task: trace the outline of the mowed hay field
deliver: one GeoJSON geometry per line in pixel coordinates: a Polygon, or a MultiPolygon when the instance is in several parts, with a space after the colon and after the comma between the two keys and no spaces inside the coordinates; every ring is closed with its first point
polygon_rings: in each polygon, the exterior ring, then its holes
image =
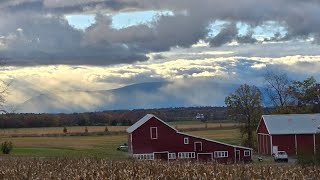
{"type": "MultiPolygon", "coordinates": [[[[42,128],[18,128],[4,129],[0,129],[0,136],[32,136],[53,135],[61,135],[65,134],[63,131],[64,127],[44,127],[42,128]]],[[[173,122],[168,124],[170,124],[174,127],[180,130],[197,129],[202,129],[206,128],[210,129],[221,128],[233,128],[238,126],[240,124],[232,123],[209,123],[205,124],[198,121],[185,121],[181,122],[173,122]]],[[[72,126],[70,127],[66,127],[67,129],[67,134],[82,133],[84,133],[86,128],[87,127],[89,133],[94,133],[105,132],[106,126],[72,126]]],[[[107,126],[109,132],[112,133],[117,133],[121,132],[125,133],[125,132],[128,127],[129,126],[107,126]]]]}
{"type": "Polygon", "coordinates": [[[113,161],[102,159],[91,159],[85,158],[75,159],[65,158],[61,159],[53,158],[5,158],[1,160],[0,169],[0,179],[87,179],[132,179],[136,180],[145,179],[184,179],[212,179],[221,180],[232,179],[236,180],[259,179],[288,179],[292,180],[313,179],[319,179],[320,167],[315,166],[305,167],[294,165],[257,165],[251,164],[247,165],[241,164],[225,165],[212,163],[181,161],[166,162],[162,161],[137,161],[131,160],[113,161]]]}
{"type": "Polygon", "coordinates": [[[5,137],[1,138],[1,141],[10,141],[14,144],[14,148],[11,154],[15,156],[25,156],[34,157],[38,156],[45,157],[96,157],[103,158],[120,159],[127,158],[126,152],[118,151],[117,152],[117,148],[120,144],[127,143],[127,135],[110,135],[106,136],[74,136],[52,137],[5,137]]]}
{"type": "Polygon", "coordinates": [[[236,145],[240,145],[241,139],[240,129],[238,128],[235,128],[231,129],[208,130],[190,131],[186,131],[186,133],[196,136],[205,138],[213,140],[217,140],[226,143],[228,143],[236,145]]]}
{"type": "Polygon", "coordinates": [[[179,130],[183,130],[184,131],[190,129],[215,129],[230,128],[234,128],[239,127],[239,123],[205,123],[197,122],[197,121],[193,123],[178,123],[172,122],[174,123],[168,123],[171,125],[175,128],[179,130]]]}
{"type": "MultiPolygon", "coordinates": [[[[127,158],[127,152],[118,151],[117,148],[120,144],[127,143],[127,134],[118,134],[116,135],[90,136],[69,136],[47,137],[11,137],[9,136],[0,138],[0,142],[6,141],[10,141],[14,144],[14,148],[11,154],[15,156],[44,157],[94,157],[116,159],[122,159],[127,158]]],[[[198,136],[223,142],[235,144],[239,144],[240,136],[240,132],[238,128],[232,129],[211,129],[195,131],[185,131],[190,134],[198,136]]]]}

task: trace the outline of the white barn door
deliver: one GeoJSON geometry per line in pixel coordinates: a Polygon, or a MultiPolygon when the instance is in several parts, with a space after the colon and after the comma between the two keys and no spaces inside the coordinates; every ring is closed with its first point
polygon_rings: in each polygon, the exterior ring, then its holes
{"type": "Polygon", "coordinates": [[[278,151],[278,146],[273,146],[272,149],[272,154],[276,154],[278,151]]]}

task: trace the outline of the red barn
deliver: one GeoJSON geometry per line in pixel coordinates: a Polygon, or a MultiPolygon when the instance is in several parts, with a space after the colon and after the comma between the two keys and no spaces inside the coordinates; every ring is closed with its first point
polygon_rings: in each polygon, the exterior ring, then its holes
{"type": "Polygon", "coordinates": [[[177,159],[212,160],[225,163],[231,163],[247,161],[251,161],[252,149],[244,147],[232,145],[216,141],[194,136],[183,133],[178,131],[163,121],[152,114],[148,114],[127,129],[128,135],[128,148],[130,155],[134,158],[141,160],[152,160],[156,159],[171,160],[177,159]]]}
{"type": "Polygon", "coordinates": [[[316,152],[317,147],[320,147],[320,139],[319,135],[317,135],[320,131],[320,114],[287,114],[283,115],[263,115],[259,123],[257,130],[258,153],[267,155],[271,155],[279,150],[286,151],[289,155],[306,154],[312,154],[316,152]]]}

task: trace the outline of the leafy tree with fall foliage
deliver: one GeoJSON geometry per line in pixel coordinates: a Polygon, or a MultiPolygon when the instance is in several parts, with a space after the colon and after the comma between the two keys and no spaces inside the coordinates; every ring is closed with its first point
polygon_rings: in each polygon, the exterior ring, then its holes
{"type": "Polygon", "coordinates": [[[245,84],[239,87],[236,91],[225,98],[225,103],[227,106],[227,111],[230,119],[232,119],[244,123],[243,127],[241,127],[242,139],[242,144],[249,147],[254,148],[254,130],[256,129],[258,122],[261,117],[262,113],[262,96],[261,92],[258,87],[254,86],[250,86],[245,84]]]}
{"type": "Polygon", "coordinates": [[[302,81],[292,81],[292,84],[293,85],[289,86],[289,91],[290,93],[294,98],[298,107],[303,108],[303,107],[306,108],[310,109],[310,113],[311,112],[315,111],[316,105],[317,107],[320,103],[320,85],[318,84],[313,76],[310,77],[302,81]]]}

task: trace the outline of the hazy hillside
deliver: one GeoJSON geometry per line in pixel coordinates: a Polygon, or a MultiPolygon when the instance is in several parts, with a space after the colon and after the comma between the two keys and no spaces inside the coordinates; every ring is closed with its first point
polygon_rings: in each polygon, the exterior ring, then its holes
{"type": "Polygon", "coordinates": [[[17,112],[28,113],[56,113],[89,112],[108,110],[125,109],[140,109],[155,108],[178,107],[203,106],[223,106],[225,97],[236,89],[239,85],[212,82],[196,81],[192,81],[188,82],[154,82],[135,84],[116,89],[100,91],[87,91],[65,92],[61,92],[54,94],[42,94],[26,101],[19,106],[17,112]]]}

